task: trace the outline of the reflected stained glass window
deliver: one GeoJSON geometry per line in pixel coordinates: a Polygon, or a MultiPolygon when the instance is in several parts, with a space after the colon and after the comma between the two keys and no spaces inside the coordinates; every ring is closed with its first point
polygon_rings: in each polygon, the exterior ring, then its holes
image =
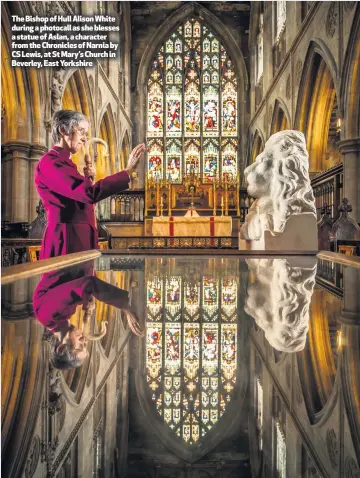
{"type": "Polygon", "coordinates": [[[285,436],[281,428],[281,425],[279,421],[276,421],[276,467],[279,478],[286,478],[286,445],[285,436]]]}
{"type": "Polygon", "coordinates": [[[259,446],[260,450],[262,450],[263,442],[263,388],[261,384],[259,379],[257,379],[256,384],[256,390],[257,402],[256,406],[257,414],[257,426],[259,434],[259,446]]]}
{"type": "Polygon", "coordinates": [[[237,81],[234,64],[225,47],[206,25],[192,18],[187,20],[170,35],[152,60],[148,78],[147,119],[148,158],[148,170],[150,175],[157,179],[167,179],[174,183],[180,183],[184,174],[194,173],[202,176],[205,181],[211,181],[223,172],[236,175],[237,171],[238,104],[237,81]]]}
{"type": "Polygon", "coordinates": [[[152,401],[159,415],[178,437],[190,445],[195,444],[210,431],[224,413],[232,397],[236,382],[237,356],[237,313],[238,281],[236,277],[229,277],[221,279],[209,276],[197,281],[186,280],[179,276],[165,277],[154,276],[147,284],[146,365],[147,382],[152,401]]]}

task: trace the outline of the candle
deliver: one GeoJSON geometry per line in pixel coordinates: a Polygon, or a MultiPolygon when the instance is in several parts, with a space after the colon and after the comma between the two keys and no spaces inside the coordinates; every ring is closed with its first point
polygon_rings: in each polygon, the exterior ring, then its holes
{"type": "Polygon", "coordinates": [[[224,203],[224,199],[222,195],[221,200],[221,205],[223,208],[224,203]]]}

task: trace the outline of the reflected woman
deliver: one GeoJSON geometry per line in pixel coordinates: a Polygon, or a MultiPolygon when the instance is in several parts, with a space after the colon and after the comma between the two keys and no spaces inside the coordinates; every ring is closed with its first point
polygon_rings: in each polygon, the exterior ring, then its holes
{"type": "MultiPolygon", "coordinates": [[[[51,332],[49,341],[51,346],[50,359],[53,366],[58,369],[70,369],[80,367],[88,355],[87,348],[87,340],[98,340],[106,334],[106,325],[100,334],[96,336],[89,333],[85,333],[84,328],[88,328],[88,322],[95,309],[95,299],[121,310],[128,322],[130,328],[135,335],[142,336],[142,331],[135,316],[131,310],[129,292],[99,279],[94,273],[92,263],[86,263],[77,267],[43,274],[35,290],[33,297],[33,308],[37,320],[51,332]],[[83,327],[79,328],[71,324],[70,319],[75,314],[77,307],[82,305],[83,315],[82,319],[83,327]]],[[[111,314],[110,320],[115,320],[115,314],[111,314]]]]}
{"type": "Polygon", "coordinates": [[[126,169],[94,183],[95,172],[94,168],[84,168],[85,177],[79,173],[76,166],[71,159],[71,154],[75,154],[84,146],[88,136],[89,121],[83,114],[69,110],[60,110],[54,114],[52,125],[52,137],[54,145],[39,161],[35,173],[35,185],[44,205],[47,215],[47,226],[44,232],[40,255],[40,259],[58,256],[98,248],[98,235],[95,223],[94,204],[112,195],[128,189],[131,177],[145,151],[145,144],[137,145],[130,155],[126,169]]]}

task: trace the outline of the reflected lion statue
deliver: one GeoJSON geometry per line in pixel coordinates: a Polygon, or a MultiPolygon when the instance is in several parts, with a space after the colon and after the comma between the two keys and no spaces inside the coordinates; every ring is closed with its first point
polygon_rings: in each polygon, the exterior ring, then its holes
{"type": "Polygon", "coordinates": [[[265,336],[271,346],[281,352],[297,352],[303,350],[305,346],[309,320],[309,310],[314,287],[317,268],[316,257],[307,258],[287,259],[278,258],[270,259],[250,259],[246,260],[250,273],[250,277],[244,310],[249,315],[254,318],[258,326],[265,332],[265,336]]]}
{"type": "Polygon", "coordinates": [[[274,236],[283,233],[288,219],[291,215],[312,214],[316,218],[315,202],[308,172],[309,165],[304,134],[294,130],[285,130],[272,135],[265,145],[264,151],[257,157],[255,162],[246,168],[244,173],[248,183],[247,193],[256,199],[251,206],[241,229],[240,235],[241,239],[254,240],[259,240],[267,229],[274,236]]]}

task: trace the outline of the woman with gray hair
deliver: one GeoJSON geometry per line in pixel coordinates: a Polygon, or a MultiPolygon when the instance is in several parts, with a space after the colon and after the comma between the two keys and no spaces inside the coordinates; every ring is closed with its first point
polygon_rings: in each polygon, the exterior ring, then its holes
{"type": "Polygon", "coordinates": [[[71,159],[71,155],[79,151],[85,144],[88,137],[89,121],[83,114],[69,110],[60,110],[54,114],[52,125],[52,137],[55,145],[40,159],[35,172],[35,185],[44,205],[47,215],[47,224],[43,237],[40,255],[41,259],[98,248],[98,235],[95,222],[94,209],[94,204],[112,195],[120,192],[128,188],[131,177],[145,151],[145,145],[141,144],[135,147],[131,153],[126,169],[94,183],[95,172],[94,168],[84,168],[85,177],[79,173],[76,166],[71,159]]]}

